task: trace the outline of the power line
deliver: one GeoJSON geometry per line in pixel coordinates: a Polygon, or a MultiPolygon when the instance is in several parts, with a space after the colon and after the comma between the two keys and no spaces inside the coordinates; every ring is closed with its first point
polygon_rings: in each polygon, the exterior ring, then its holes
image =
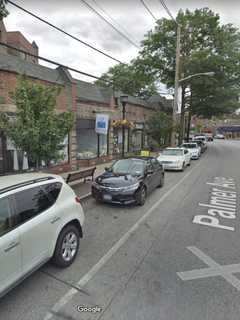
{"type": "Polygon", "coordinates": [[[176,24],[177,26],[178,24],[176,20],[171,13],[171,12],[164,1],[165,0],[159,0],[159,1],[162,5],[170,17],[176,24]]]}
{"type": "Polygon", "coordinates": [[[144,0],[140,0],[143,5],[145,8],[153,18],[156,22],[158,20],[147,5],[146,4],[144,0]]]}
{"type": "Polygon", "coordinates": [[[106,19],[105,20],[104,16],[100,13],[88,3],[86,2],[88,1],[82,0],[81,0],[89,9],[97,15],[108,24],[112,28],[119,34],[124,38],[130,43],[134,46],[138,48],[139,49],[140,47],[127,36],[116,27],[110,22],[106,19]]]}
{"type": "Polygon", "coordinates": [[[64,34],[81,43],[95,51],[117,62],[122,64],[126,64],[119,60],[95,47],[80,39],[70,34],[62,29],[58,27],[38,16],[26,9],[9,0],[7,2],[21,10],[30,15],[34,17],[44,23],[59,31],[64,34]]]}
{"type": "Polygon", "coordinates": [[[24,54],[38,59],[52,64],[69,70],[80,74],[85,76],[93,78],[99,80],[101,80],[109,84],[111,84],[112,83],[108,81],[103,79],[100,77],[93,75],[89,73],[84,72],[74,68],[64,65],[52,60],[46,58],[38,55],[33,54],[21,49],[15,47],[11,45],[7,44],[3,42],[0,42],[0,46],[4,46],[10,49],[15,50],[24,54]]]}
{"type": "Polygon", "coordinates": [[[104,9],[102,5],[99,4],[96,0],[92,0],[92,2],[94,2],[97,7],[110,19],[113,23],[117,24],[118,28],[122,29],[124,33],[130,37],[131,39],[131,36],[133,40],[137,42],[137,40],[132,37],[125,28],[118,23],[116,19],[112,18],[110,14],[104,9]]]}

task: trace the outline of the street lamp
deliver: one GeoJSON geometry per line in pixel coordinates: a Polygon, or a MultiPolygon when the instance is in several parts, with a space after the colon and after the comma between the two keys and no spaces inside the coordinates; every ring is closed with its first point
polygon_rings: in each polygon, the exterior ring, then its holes
{"type": "MultiPolygon", "coordinates": [[[[123,95],[121,96],[120,97],[120,101],[122,105],[122,121],[124,121],[126,117],[126,105],[128,101],[128,97],[127,95],[123,95]]],[[[122,158],[124,158],[124,155],[125,151],[124,153],[125,143],[125,130],[124,123],[122,123],[122,158]]]]}
{"type": "Polygon", "coordinates": [[[178,83],[182,83],[183,82],[191,79],[198,76],[214,76],[215,74],[215,72],[206,72],[204,73],[197,73],[186,77],[179,80],[178,79],[178,83]]]}

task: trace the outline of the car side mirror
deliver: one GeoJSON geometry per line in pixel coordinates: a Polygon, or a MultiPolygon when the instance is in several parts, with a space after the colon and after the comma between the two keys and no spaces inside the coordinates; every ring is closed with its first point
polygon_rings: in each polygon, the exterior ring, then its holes
{"type": "Polygon", "coordinates": [[[105,171],[111,171],[111,168],[109,167],[105,167],[105,171]]]}

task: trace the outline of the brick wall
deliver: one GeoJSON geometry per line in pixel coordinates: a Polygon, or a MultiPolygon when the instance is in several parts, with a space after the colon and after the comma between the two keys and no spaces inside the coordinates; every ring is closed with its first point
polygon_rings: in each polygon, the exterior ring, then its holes
{"type": "MultiPolygon", "coordinates": [[[[0,108],[1,112],[7,112],[5,111],[15,112],[16,108],[10,96],[10,92],[14,91],[17,86],[18,80],[18,75],[12,72],[0,71],[0,108]]],[[[61,87],[61,91],[57,99],[56,108],[57,112],[73,111],[76,115],[76,84],[67,83],[61,87]]],[[[75,126],[70,133],[69,138],[69,153],[70,159],[69,163],[63,164],[54,168],[54,172],[68,171],[76,169],[76,131],[75,126]]],[[[31,78],[29,78],[32,82],[48,86],[53,86],[56,84],[45,81],[31,78]]]]}
{"type": "MultiPolygon", "coordinates": [[[[38,55],[38,48],[35,43],[35,42],[31,44],[19,31],[14,31],[12,32],[7,32],[7,42],[8,44],[35,55],[38,55]]],[[[33,57],[31,57],[20,52],[15,51],[17,50],[8,49],[8,53],[12,55],[15,55],[21,57],[21,58],[30,62],[38,64],[38,59],[33,57]]]]}

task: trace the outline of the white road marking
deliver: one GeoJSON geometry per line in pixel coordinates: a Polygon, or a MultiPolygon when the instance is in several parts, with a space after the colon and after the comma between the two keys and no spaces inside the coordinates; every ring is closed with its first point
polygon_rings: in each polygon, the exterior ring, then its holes
{"type": "MultiPolygon", "coordinates": [[[[87,284],[87,282],[91,280],[96,274],[110,259],[119,249],[129,238],[138,228],[152,213],[159,205],[162,202],[170,195],[171,195],[174,190],[178,188],[187,177],[198,167],[199,167],[202,162],[200,162],[195,166],[175,185],[162,196],[143,216],[126,232],[102,258],[82,277],[76,285],[81,288],[87,284]]],[[[60,309],[69,302],[74,295],[79,292],[75,289],[71,289],[53,306],[52,311],[55,313],[59,312],[60,309]]],[[[53,316],[50,310],[43,319],[45,320],[50,320],[53,316]]]]}
{"type": "Polygon", "coordinates": [[[182,272],[177,272],[177,275],[184,281],[199,279],[210,277],[222,276],[220,277],[222,277],[239,291],[240,291],[240,280],[232,274],[235,273],[239,273],[240,271],[240,262],[239,264],[235,264],[227,265],[222,266],[216,262],[210,257],[208,256],[199,249],[193,246],[191,247],[187,247],[188,251],[189,250],[194,254],[201,260],[210,267],[206,268],[198,269],[182,272]]]}

